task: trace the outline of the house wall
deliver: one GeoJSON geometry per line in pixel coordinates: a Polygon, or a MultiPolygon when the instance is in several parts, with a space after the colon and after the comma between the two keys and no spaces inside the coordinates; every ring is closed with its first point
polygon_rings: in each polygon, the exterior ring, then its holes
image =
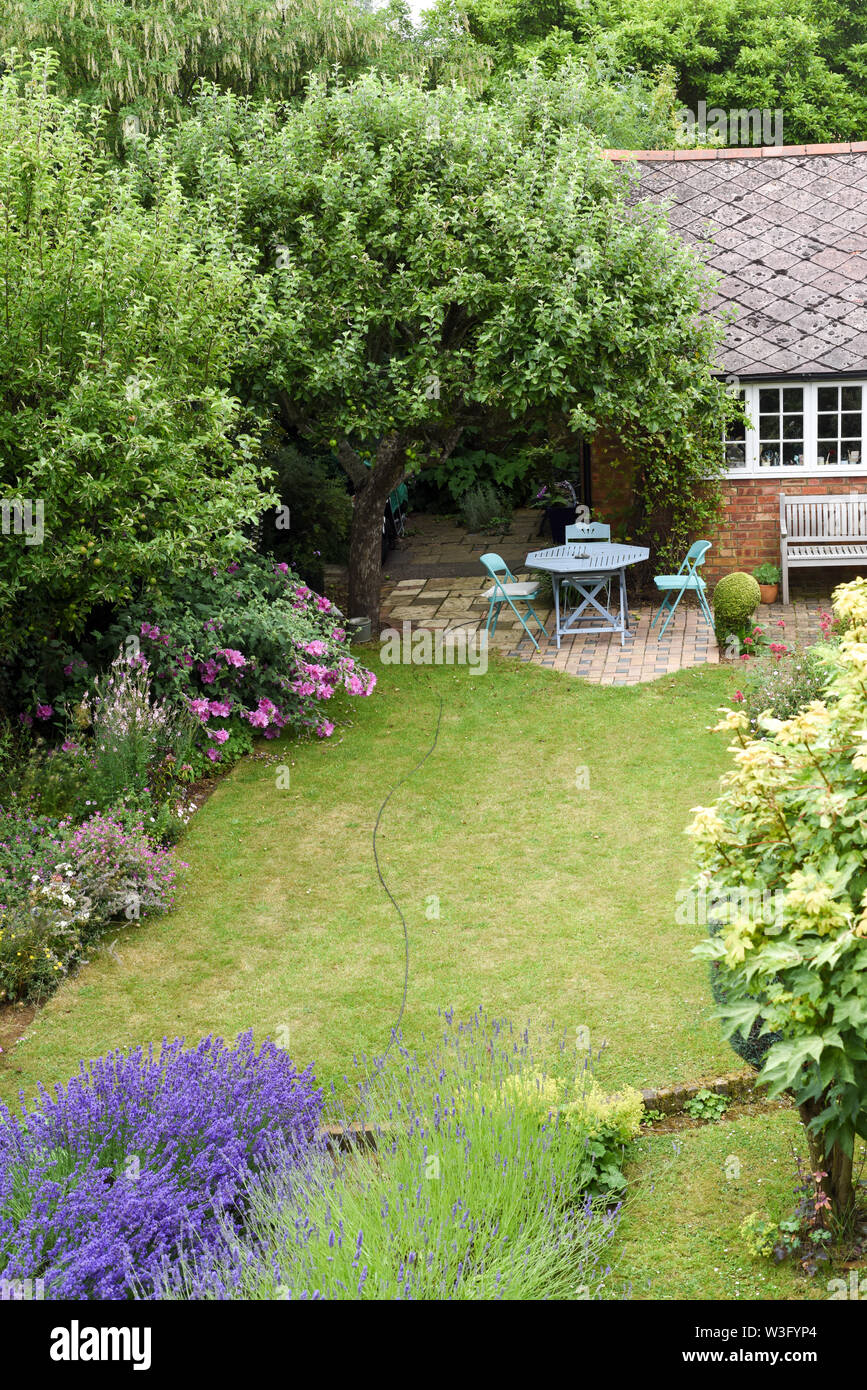
{"type": "MultiPolygon", "coordinates": [[[[703,572],[711,584],[733,570],[750,571],[762,562],[780,563],[779,500],[781,492],[790,495],[867,494],[867,479],[865,475],[799,478],[794,476],[773,477],[774,470],[768,470],[769,475],[725,480],[723,484],[724,513],[722,522],[708,533],[713,549],[708,553],[703,572]]],[[[632,465],[619,453],[616,441],[609,436],[601,436],[591,444],[591,503],[593,515],[610,523],[613,528],[628,515],[632,492],[632,465]]]]}

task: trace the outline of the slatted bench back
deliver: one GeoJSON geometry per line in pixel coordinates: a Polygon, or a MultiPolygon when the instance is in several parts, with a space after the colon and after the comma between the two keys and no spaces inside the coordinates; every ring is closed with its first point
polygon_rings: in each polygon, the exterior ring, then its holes
{"type": "Polygon", "coordinates": [[[788,534],[789,544],[810,543],[833,543],[857,541],[867,542],[867,495],[793,497],[782,494],[781,499],[781,519],[788,534]]]}

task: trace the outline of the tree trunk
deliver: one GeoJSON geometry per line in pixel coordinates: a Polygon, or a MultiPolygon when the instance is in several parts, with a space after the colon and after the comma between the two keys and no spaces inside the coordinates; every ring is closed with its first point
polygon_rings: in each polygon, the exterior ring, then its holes
{"type": "Polygon", "coordinates": [[[854,1192],[852,1180],[853,1164],[852,1157],[846,1154],[839,1144],[835,1144],[829,1152],[825,1152],[821,1134],[808,1127],[810,1120],[825,1108],[824,1100],[806,1102],[799,1107],[800,1116],[806,1132],[812,1173],[822,1172],[826,1175],[820,1180],[819,1185],[828,1198],[833,1216],[844,1221],[850,1216],[854,1202],[854,1192]]]}
{"type": "Polygon", "coordinates": [[[383,516],[389,494],[402,482],[406,469],[405,444],[400,435],[388,435],[380,441],[372,469],[365,469],[365,479],[356,485],[349,549],[349,617],[370,617],[372,634],[378,637],[381,571],[381,556],[383,516]]]}

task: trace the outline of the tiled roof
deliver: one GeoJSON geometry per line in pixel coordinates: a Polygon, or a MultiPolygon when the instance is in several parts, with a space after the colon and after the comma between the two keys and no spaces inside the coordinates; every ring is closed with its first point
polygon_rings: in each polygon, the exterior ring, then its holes
{"type": "Polygon", "coordinates": [[[699,249],[704,259],[721,277],[709,307],[737,311],[727,331],[719,369],[744,376],[867,372],[867,163],[867,142],[854,145],[682,151],[608,151],[610,158],[636,160],[641,178],[633,196],[667,203],[671,227],[699,249]]]}

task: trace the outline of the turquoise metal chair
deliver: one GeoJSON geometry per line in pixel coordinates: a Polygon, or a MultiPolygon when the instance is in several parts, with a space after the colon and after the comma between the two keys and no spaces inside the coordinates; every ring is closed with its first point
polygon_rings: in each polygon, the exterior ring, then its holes
{"type": "MultiPolygon", "coordinates": [[[[565,540],[566,544],[586,541],[591,543],[610,542],[611,536],[611,530],[610,525],[600,522],[583,522],[565,526],[565,540]]],[[[575,580],[584,576],[567,576],[561,582],[561,595],[570,588],[575,588],[575,580]]],[[[611,581],[609,577],[606,586],[606,608],[610,608],[610,599],[611,581]]]]}
{"type": "Polygon", "coordinates": [[[538,593],[539,585],[537,581],[518,582],[502,558],[495,553],[485,553],[479,560],[494,582],[482,595],[489,603],[486,631],[493,637],[501,610],[506,603],[513,610],[538,651],[539,644],[529,627],[525,618],[515,605],[523,602],[547,639],[548,634],[532,607],[531,601],[538,593]]]}
{"type": "Polygon", "coordinates": [[[661,575],[654,578],[655,585],[664,595],[659,608],[651,623],[651,630],[663,612],[667,613],[666,620],[658,634],[658,639],[663,635],[681,599],[686,592],[694,592],[697,596],[702,612],[709,626],[713,627],[713,617],[706,595],[706,582],[696,571],[703,564],[707,552],[711,547],[711,541],[699,540],[693,544],[676,575],[661,575]]]}

